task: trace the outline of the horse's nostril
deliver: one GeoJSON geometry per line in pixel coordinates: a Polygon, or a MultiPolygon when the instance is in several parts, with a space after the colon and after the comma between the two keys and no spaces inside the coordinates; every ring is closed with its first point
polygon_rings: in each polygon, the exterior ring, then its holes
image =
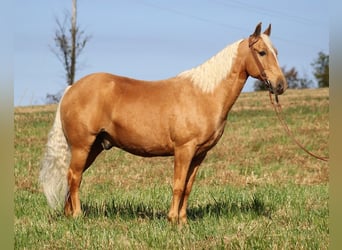
{"type": "Polygon", "coordinates": [[[284,88],[283,84],[279,83],[277,86],[277,92],[278,94],[282,94],[284,92],[284,88]]]}

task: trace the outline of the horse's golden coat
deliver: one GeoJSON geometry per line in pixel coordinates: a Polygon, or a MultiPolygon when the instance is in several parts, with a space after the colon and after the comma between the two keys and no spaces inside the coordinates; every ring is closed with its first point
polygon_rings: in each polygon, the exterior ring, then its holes
{"type": "MultiPolygon", "coordinates": [[[[123,149],[131,153],[142,156],[174,156],[174,170],[173,197],[168,217],[170,221],[175,222],[185,223],[187,202],[198,168],[208,152],[219,140],[224,130],[228,113],[234,103],[238,97],[249,75],[260,79],[260,73],[251,54],[247,38],[229,46],[222,52],[202,65],[182,73],[175,77],[159,81],[143,81],[105,73],[97,73],[84,77],[74,84],[65,94],[60,104],[60,114],[63,131],[71,151],[71,159],[67,175],[69,192],[65,204],[65,214],[76,216],[82,213],[78,193],[82,177],[82,173],[90,166],[100,152],[113,146],[123,149]],[[226,61],[228,65],[220,65],[226,61]]],[[[257,41],[254,45],[254,49],[259,52],[264,51],[267,55],[260,55],[259,59],[263,66],[273,88],[280,94],[286,89],[286,82],[277,60],[275,51],[269,42],[270,26],[264,34],[260,34],[260,23],[252,35],[257,41]]]]}

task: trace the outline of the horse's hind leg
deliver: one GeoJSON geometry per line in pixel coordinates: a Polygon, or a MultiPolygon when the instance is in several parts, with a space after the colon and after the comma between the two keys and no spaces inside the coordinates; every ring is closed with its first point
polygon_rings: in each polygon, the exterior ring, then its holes
{"type": "Polygon", "coordinates": [[[81,183],[82,178],[82,174],[84,170],[87,157],[88,157],[88,151],[81,149],[73,149],[71,159],[70,165],[68,171],[67,178],[69,190],[67,199],[65,205],[65,215],[71,215],[74,217],[76,217],[82,213],[80,204],[79,195],[79,187],[81,183]]]}
{"type": "Polygon", "coordinates": [[[69,168],[67,177],[68,179],[69,192],[66,201],[64,209],[65,215],[72,215],[74,218],[82,214],[81,206],[79,196],[79,189],[82,179],[82,175],[84,171],[88,168],[98,155],[103,149],[101,145],[97,139],[91,147],[90,151],[83,149],[73,149],[71,153],[72,153],[71,162],[69,168]]]}

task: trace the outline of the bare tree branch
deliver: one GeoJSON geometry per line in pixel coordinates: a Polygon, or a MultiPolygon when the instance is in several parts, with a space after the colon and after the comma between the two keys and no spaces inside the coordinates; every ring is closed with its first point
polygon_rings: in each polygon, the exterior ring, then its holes
{"type": "MultiPolygon", "coordinates": [[[[88,42],[92,37],[88,35],[85,35],[85,31],[81,30],[77,25],[77,1],[73,0],[72,11],[72,15],[67,12],[64,16],[63,22],[62,22],[56,18],[56,22],[57,26],[56,30],[54,34],[54,47],[49,46],[53,53],[62,64],[65,71],[65,75],[67,84],[70,85],[74,84],[75,75],[77,71],[77,60],[88,42]]],[[[52,94],[48,94],[46,99],[54,101],[58,99],[57,94],[55,99],[52,94]]]]}

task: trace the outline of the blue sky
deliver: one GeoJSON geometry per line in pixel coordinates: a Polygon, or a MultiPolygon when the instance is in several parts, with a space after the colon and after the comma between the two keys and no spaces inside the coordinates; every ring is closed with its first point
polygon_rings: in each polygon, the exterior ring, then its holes
{"type": "MultiPolygon", "coordinates": [[[[278,50],[280,66],[295,67],[301,76],[313,79],[311,62],[316,59],[319,52],[329,53],[329,21],[327,1],[285,1],[263,0],[257,1],[235,0],[178,0],[168,1],[134,0],[117,1],[109,0],[94,1],[88,0],[78,0],[78,25],[92,37],[79,59],[80,67],[75,79],[94,72],[108,72],[140,79],[153,80],[168,78],[204,62],[226,46],[242,38],[248,37],[254,30],[257,23],[261,21],[265,29],[270,22],[272,27],[271,39],[278,50]]],[[[63,67],[49,47],[54,45],[53,37],[56,26],[55,18],[63,18],[65,11],[71,11],[71,0],[55,0],[51,1],[41,0],[15,0],[14,7],[14,105],[19,106],[44,104],[46,93],[54,94],[64,89],[66,85],[63,67]]],[[[248,81],[243,91],[252,91],[253,79],[248,81]]]]}

